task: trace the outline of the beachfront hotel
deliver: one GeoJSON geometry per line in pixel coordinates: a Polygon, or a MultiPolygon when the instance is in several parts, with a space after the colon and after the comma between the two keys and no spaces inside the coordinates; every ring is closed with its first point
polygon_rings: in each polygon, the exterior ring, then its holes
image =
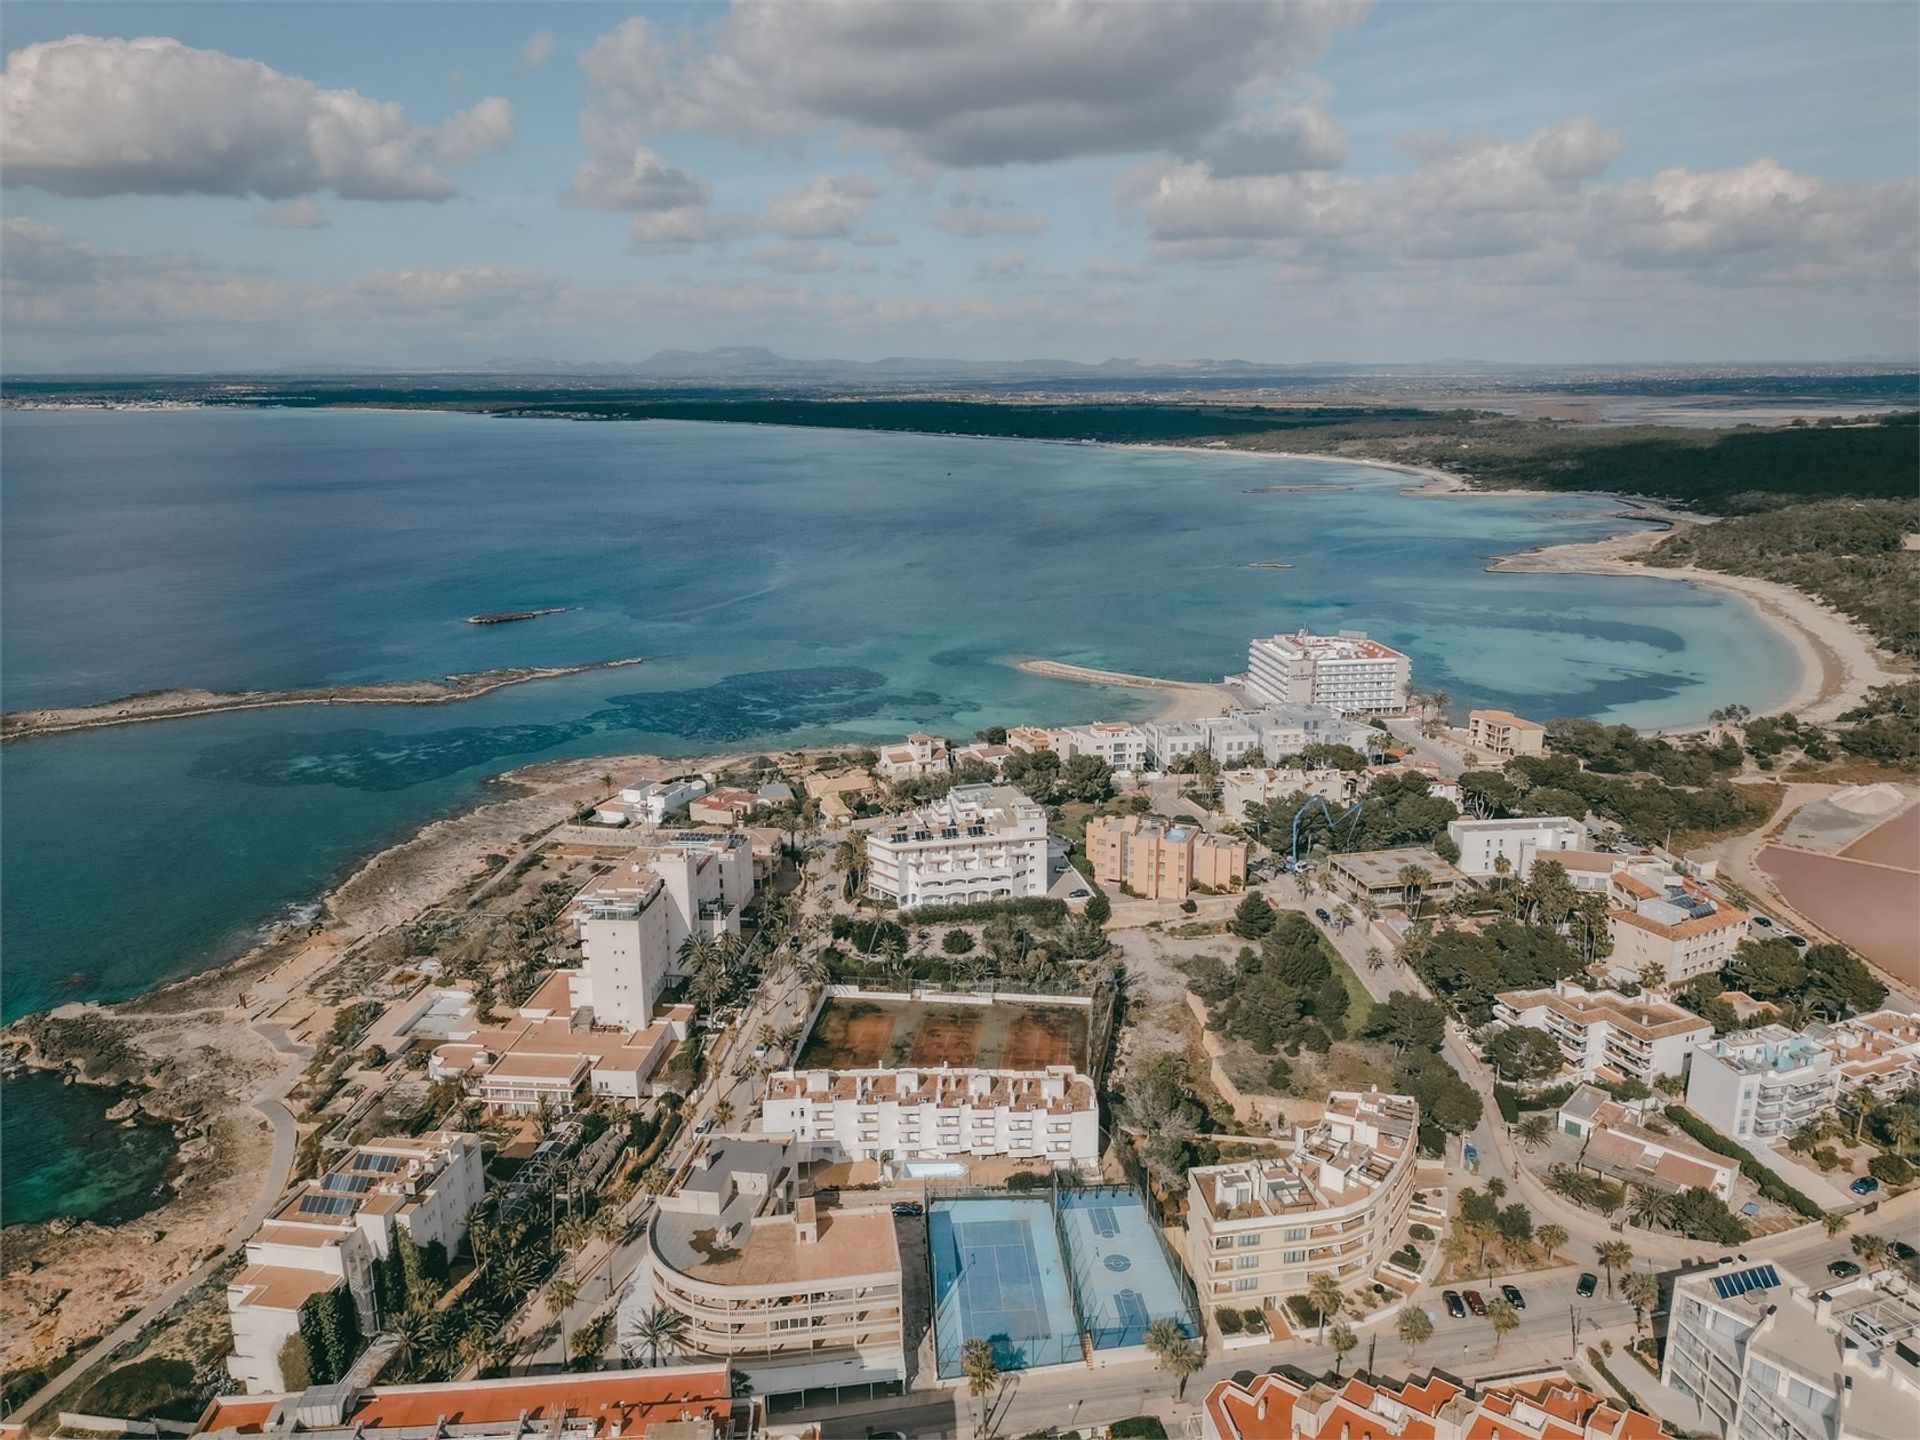
{"type": "Polygon", "coordinates": [[[868,831],[868,894],[908,910],[915,907],[1044,896],[1048,884],[1046,811],[1012,786],[998,785],[956,786],[949,794],[908,816],[887,817],[868,831]]]}
{"type": "Polygon", "coordinates": [[[1325,1272],[1344,1283],[1370,1276],[1401,1242],[1415,1188],[1418,1106],[1409,1096],[1337,1091],[1328,1097],[1323,1117],[1311,1126],[1299,1126],[1271,1157],[1190,1169],[1187,1218],[1188,1266],[1203,1305],[1280,1309],[1288,1296],[1303,1293],[1314,1274],[1325,1272]]]}
{"type": "Polygon", "coordinates": [[[1201,1434],[1207,1440],[1490,1440],[1661,1440],[1661,1422],[1644,1412],[1624,1409],[1555,1369],[1501,1380],[1475,1392],[1437,1372],[1399,1385],[1357,1375],[1335,1383],[1277,1372],[1217,1381],[1202,1401],[1201,1434]]]}
{"type": "Polygon", "coordinates": [[[1403,712],[1407,708],[1410,677],[1410,657],[1368,638],[1363,631],[1343,631],[1332,637],[1303,632],[1255,639],[1250,643],[1248,668],[1243,683],[1252,697],[1267,705],[1319,705],[1343,714],[1403,712]]]}
{"type": "Polygon", "coordinates": [[[1920,1303],[1906,1277],[1887,1269],[1809,1286],[1777,1263],[1751,1263],[1742,1256],[1681,1275],[1673,1285],[1661,1379],[1665,1385],[1696,1402],[1693,1425],[1734,1440],[1905,1440],[1915,1434],[1920,1410],[1920,1303]]]}
{"type": "Polygon", "coordinates": [[[1503,761],[1522,756],[1538,756],[1544,753],[1545,727],[1504,710],[1483,709],[1470,711],[1468,719],[1468,747],[1483,757],[1503,761]]]}
{"type": "Polygon", "coordinates": [[[1152,900],[1185,901],[1196,889],[1205,893],[1225,893],[1243,888],[1246,880],[1247,848],[1244,842],[1209,834],[1193,823],[1173,823],[1139,815],[1095,817],[1085,825],[1085,851],[1096,881],[1117,886],[1126,894],[1152,900]]]}
{"type": "Polygon", "coordinates": [[[907,736],[901,744],[882,748],[878,753],[876,768],[883,779],[893,782],[947,773],[952,767],[953,761],[947,741],[922,732],[916,732],[907,736]]]}
{"type": "Polygon", "coordinates": [[[1715,1029],[1709,1021],[1674,1004],[1655,999],[1631,998],[1614,991],[1587,991],[1564,980],[1551,989],[1502,992],[1495,997],[1492,1016],[1498,1024],[1526,1026],[1546,1032],[1556,1041],[1563,1057],[1563,1077],[1585,1081],[1634,1079],[1650,1085],[1658,1075],[1685,1075],[1695,1046],[1712,1038],[1715,1029]]]}
{"type": "Polygon", "coordinates": [[[715,1135],[704,1142],[658,1200],[639,1270],[620,1304],[621,1324],[659,1304],[689,1322],[682,1344],[687,1353],[727,1360],[751,1382],[753,1393],[769,1398],[830,1387],[896,1387],[906,1375],[902,1303],[902,1263],[890,1208],[878,1202],[824,1204],[814,1195],[814,1147],[804,1142],[715,1135]]]}
{"type": "Polygon", "coordinates": [[[346,1287],[363,1334],[372,1335],[380,1322],[372,1266],[392,1253],[396,1234],[402,1231],[423,1250],[435,1245],[452,1257],[466,1235],[467,1216],[486,1194],[480,1137],[467,1132],[440,1132],[418,1137],[385,1137],[356,1146],[318,1178],[305,1183],[280,1203],[245,1246],[245,1265],[226,1286],[234,1350],[226,1361],[229,1374],[252,1394],[279,1392],[287,1387],[281,1361],[291,1342],[301,1339],[300,1310],[310,1299],[346,1287]]]}

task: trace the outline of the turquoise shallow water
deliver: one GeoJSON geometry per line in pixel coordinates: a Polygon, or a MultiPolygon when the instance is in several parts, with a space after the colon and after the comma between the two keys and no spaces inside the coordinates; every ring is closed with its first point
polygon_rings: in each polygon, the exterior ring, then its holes
{"type": "Polygon", "coordinates": [[[645,654],[648,665],[510,689],[456,707],[287,709],[114,729],[7,746],[3,765],[5,1013],[10,1016],[72,998],[119,998],[231,957],[274,915],[311,897],[364,854],[478,798],[484,777],[538,758],[632,750],[694,753],[751,744],[1147,713],[1149,697],[1029,677],[1004,662],[1023,654],[1198,680],[1240,668],[1250,634],[1356,625],[1414,654],[1418,685],[1544,717],[1575,713],[1658,726],[1734,700],[1760,705],[1792,683],[1792,659],[1740,602],[1669,581],[1484,573],[1491,556],[1619,528],[1603,497],[1413,499],[1399,476],[1360,466],[1009,441],[683,424],[500,420],[426,412],[163,412],[9,412],[4,418],[4,705],[86,702],[154,686],[284,687],[645,654]],[[579,608],[524,624],[470,627],[468,613],[552,604],[579,608]]]}
{"type": "Polygon", "coordinates": [[[7,1225],[38,1222],[67,1215],[115,1224],[156,1208],[168,1194],[163,1182],[175,1148],[172,1128],[144,1123],[125,1128],[105,1118],[105,1111],[122,1097],[121,1092],[83,1085],[67,1085],[47,1072],[27,1071],[0,1081],[0,1148],[5,1164],[0,1169],[0,1217],[7,1225]]]}

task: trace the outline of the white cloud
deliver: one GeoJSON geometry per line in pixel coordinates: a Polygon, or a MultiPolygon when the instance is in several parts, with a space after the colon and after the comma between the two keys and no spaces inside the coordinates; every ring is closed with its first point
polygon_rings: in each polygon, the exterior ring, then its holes
{"type": "Polygon", "coordinates": [[[591,93],[584,126],[590,146],[631,142],[662,130],[692,129],[759,138],[782,138],[827,125],[933,166],[969,167],[1152,150],[1195,140],[1233,118],[1242,92],[1311,66],[1335,34],[1365,16],[1367,6],[1343,0],[1248,0],[1244,3],[1117,4],[1086,0],[1007,5],[958,0],[816,0],[804,5],[750,1],[736,4],[703,37],[670,39],[645,18],[633,17],[595,43],[582,58],[591,93]]]}
{"type": "Polygon", "coordinates": [[[792,275],[820,274],[837,270],[841,263],[840,256],[830,248],[795,243],[766,246],[748,253],[744,258],[753,263],[763,265],[776,273],[792,275]]]}
{"type": "Polygon", "coordinates": [[[7,182],[78,196],[196,193],[286,199],[328,189],[346,198],[381,200],[440,200],[455,192],[442,167],[460,165],[512,139],[512,113],[507,101],[491,97],[435,129],[416,124],[397,103],[377,101],[350,90],[329,90],[256,62],[158,37],[127,40],[75,35],[14,50],[0,76],[0,158],[7,182]]]}
{"type": "Polygon", "coordinates": [[[530,36],[520,50],[520,61],[530,68],[539,68],[545,65],[553,53],[555,38],[553,31],[541,31],[530,36]]]}
{"type": "Polygon", "coordinates": [[[881,192],[879,185],[866,176],[855,174],[835,176],[825,174],[776,196],[767,209],[767,224],[775,233],[790,241],[845,238],[862,223],[881,192]]]}
{"type": "Polygon", "coordinates": [[[269,228],[286,229],[325,229],[331,223],[318,205],[307,199],[298,199],[271,207],[258,216],[258,224],[269,228]]]}
{"type": "Polygon", "coordinates": [[[1200,154],[1215,176],[1270,175],[1340,168],[1345,159],[1345,135],[1336,119],[1318,106],[1304,105],[1245,115],[1233,121],[1201,147],[1200,154]]]}
{"type": "Polygon", "coordinates": [[[851,243],[857,246],[873,248],[893,247],[899,244],[898,237],[889,231],[875,229],[865,231],[850,237],[851,243]]]}
{"type": "Polygon", "coordinates": [[[1024,252],[1009,252],[981,260],[975,265],[974,278],[978,281],[1002,281],[1018,279],[1024,276],[1028,270],[1029,256],[1024,252]]]}
{"type": "Polygon", "coordinates": [[[672,165],[653,150],[642,147],[620,156],[592,155],[578,163],[572,185],[562,199],[570,205],[619,212],[644,212],[705,207],[711,200],[710,187],[696,175],[672,165]]]}
{"type": "Polygon", "coordinates": [[[635,214],[629,224],[629,249],[636,253],[684,253],[698,246],[734,239],[751,230],[751,222],[746,217],[717,214],[704,206],[684,206],[635,214]]]}
{"type": "Polygon", "coordinates": [[[997,199],[986,191],[970,184],[964,184],[953,190],[946,208],[934,212],[928,217],[930,223],[944,232],[962,238],[982,238],[991,236],[1030,237],[1043,233],[1048,227],[1048,216],[1037,212],[1015,212],[1009,202],[997,199]]]}
{"type": "Polygon", "coordinates": [[[1152,272],[1145,267],[1128,265],[1108,258],[1096,258],[1088,261],[1084,271],[1085,278],[1094,282],[1135,284],[1143,283],[1152,278],[1152,272]]]}

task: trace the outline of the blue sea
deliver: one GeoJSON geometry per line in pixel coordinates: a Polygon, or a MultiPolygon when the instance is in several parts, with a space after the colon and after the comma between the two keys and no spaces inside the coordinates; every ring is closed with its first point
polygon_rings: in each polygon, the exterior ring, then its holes
{"type": "Polygon", "coordinates": [[[0,758],[6,1017],[78,998],[116,1000],[231,958],[277,915],[313,897],[367,853],[479,798],[485,777],[539,759],[606,752],[704,753],[723,748],[1148,713],[1151,696],[1029,677],[1007,663],[1025,655],[1195,680],[1239,670],[1251,634],[1357,626],[1414,655],[1417,686],[1543,718],[1571,713],[1658,727],[1733,701],[1760,706],[1791,686],[1792,659],[1740,602],[1673,581],[1485,573],[1497,554],[1621,529],[1605,497],[1410,498],[1403,475],[1352,465],[1033,442],[679,423],[500,419],[422,411],[8,412],[0,422],[4,456],[4,707],[91,702],[159,686],[290,687],[645,655],[646,665],[517,687],[449,707],[290,708],[139,725],[9,744],[0,758]],[[551,605],[569,610],[522,624],[471,626],[469,613],[551,605]]]}

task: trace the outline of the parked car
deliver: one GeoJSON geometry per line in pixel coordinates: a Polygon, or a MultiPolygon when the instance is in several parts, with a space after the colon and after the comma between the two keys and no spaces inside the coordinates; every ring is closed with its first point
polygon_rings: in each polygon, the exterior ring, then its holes
{"type": "Polygon", "coordinates": [[[701,1120],[696,1126],[694,1132],[695,1136],[704,1136],[710,1133],[714,1128],[715,1122],[710,1116],[701,1120]]]}
{"type": "Polygon", "coordinates": [[[1067,899],[1083,899],[1090,898],[1092,892],[1086,888],[1077,888],[1069,892],[1067,899]]]}
{"type": "Polygon", "coordinates": [[[1842,1259],[1831,1262],[1827,1267],[1830,1275],[1840,1279],[1850,1278],[1861,1273],[1861,1266],[1853,1261],[1842,1259]]]}
{"type": "Polygon", "coordinates": [[[1855,1179],[1849,1186],[1850,1191],[1855,1195],[1864,1196],[1875,1193],[1879,1188],[1879,1181],[1872,1177],[1868,1176],[1855,1179]]]}
{"type": "Polygon", "coordinates": [[[1598,1284],[1598,1278],[1593,1272],[1583,1272],[1579,1278],[1576,1289],[1577,1295],[1582,1298],[1590,1298],[1595,1294],[1598,1284]]]}
{"type": "Polygon", "coordinates": [[[1905,1241],[1893,1241],[1891,1249],[1891,1253],[1897,1261],[1910,1262],[1920,1258],[1920,1249],[1905,1241]]]}
{"type": "Polygon", "coordinates": [[[1464,1292],[1463,1299],[1468,1309],[1473,1315],[1484,1317],[1487,1313],[1485,1300],[1478,1291],[1470,1289],[1464,1292]]]}
{"type": "Polygon", "coordinates": [[[1500,1287],[1503,1298],[1518,1311],[1527,1309],[1523,1294],[1516,1285],[1508,1283],[1500,1287]]]}
{"type": "Polygon", "coordinates": [[[1465,1318],[1466,1310],[1461,1295],[1456,1291],[1450,1289],[1443,1291],[1443,1300],[1448,1313],[1453,1319],[1465,1318]]]}
{"type": "Polygon", "coordinates": [[[1330,923],[1331,919],[1330,913],[1324,907],[1317,907],[1314,912],[1315,918],[1323,924],[1330,923]]]}
{"type": "Polygon", "coordinates": [[[902,1218],[917,1218],[924,1214],[924,1207],[920,1202],[907,1201],[894,1203],[891,1207],[891,1211],[894,1216],[902,1218]]]}

